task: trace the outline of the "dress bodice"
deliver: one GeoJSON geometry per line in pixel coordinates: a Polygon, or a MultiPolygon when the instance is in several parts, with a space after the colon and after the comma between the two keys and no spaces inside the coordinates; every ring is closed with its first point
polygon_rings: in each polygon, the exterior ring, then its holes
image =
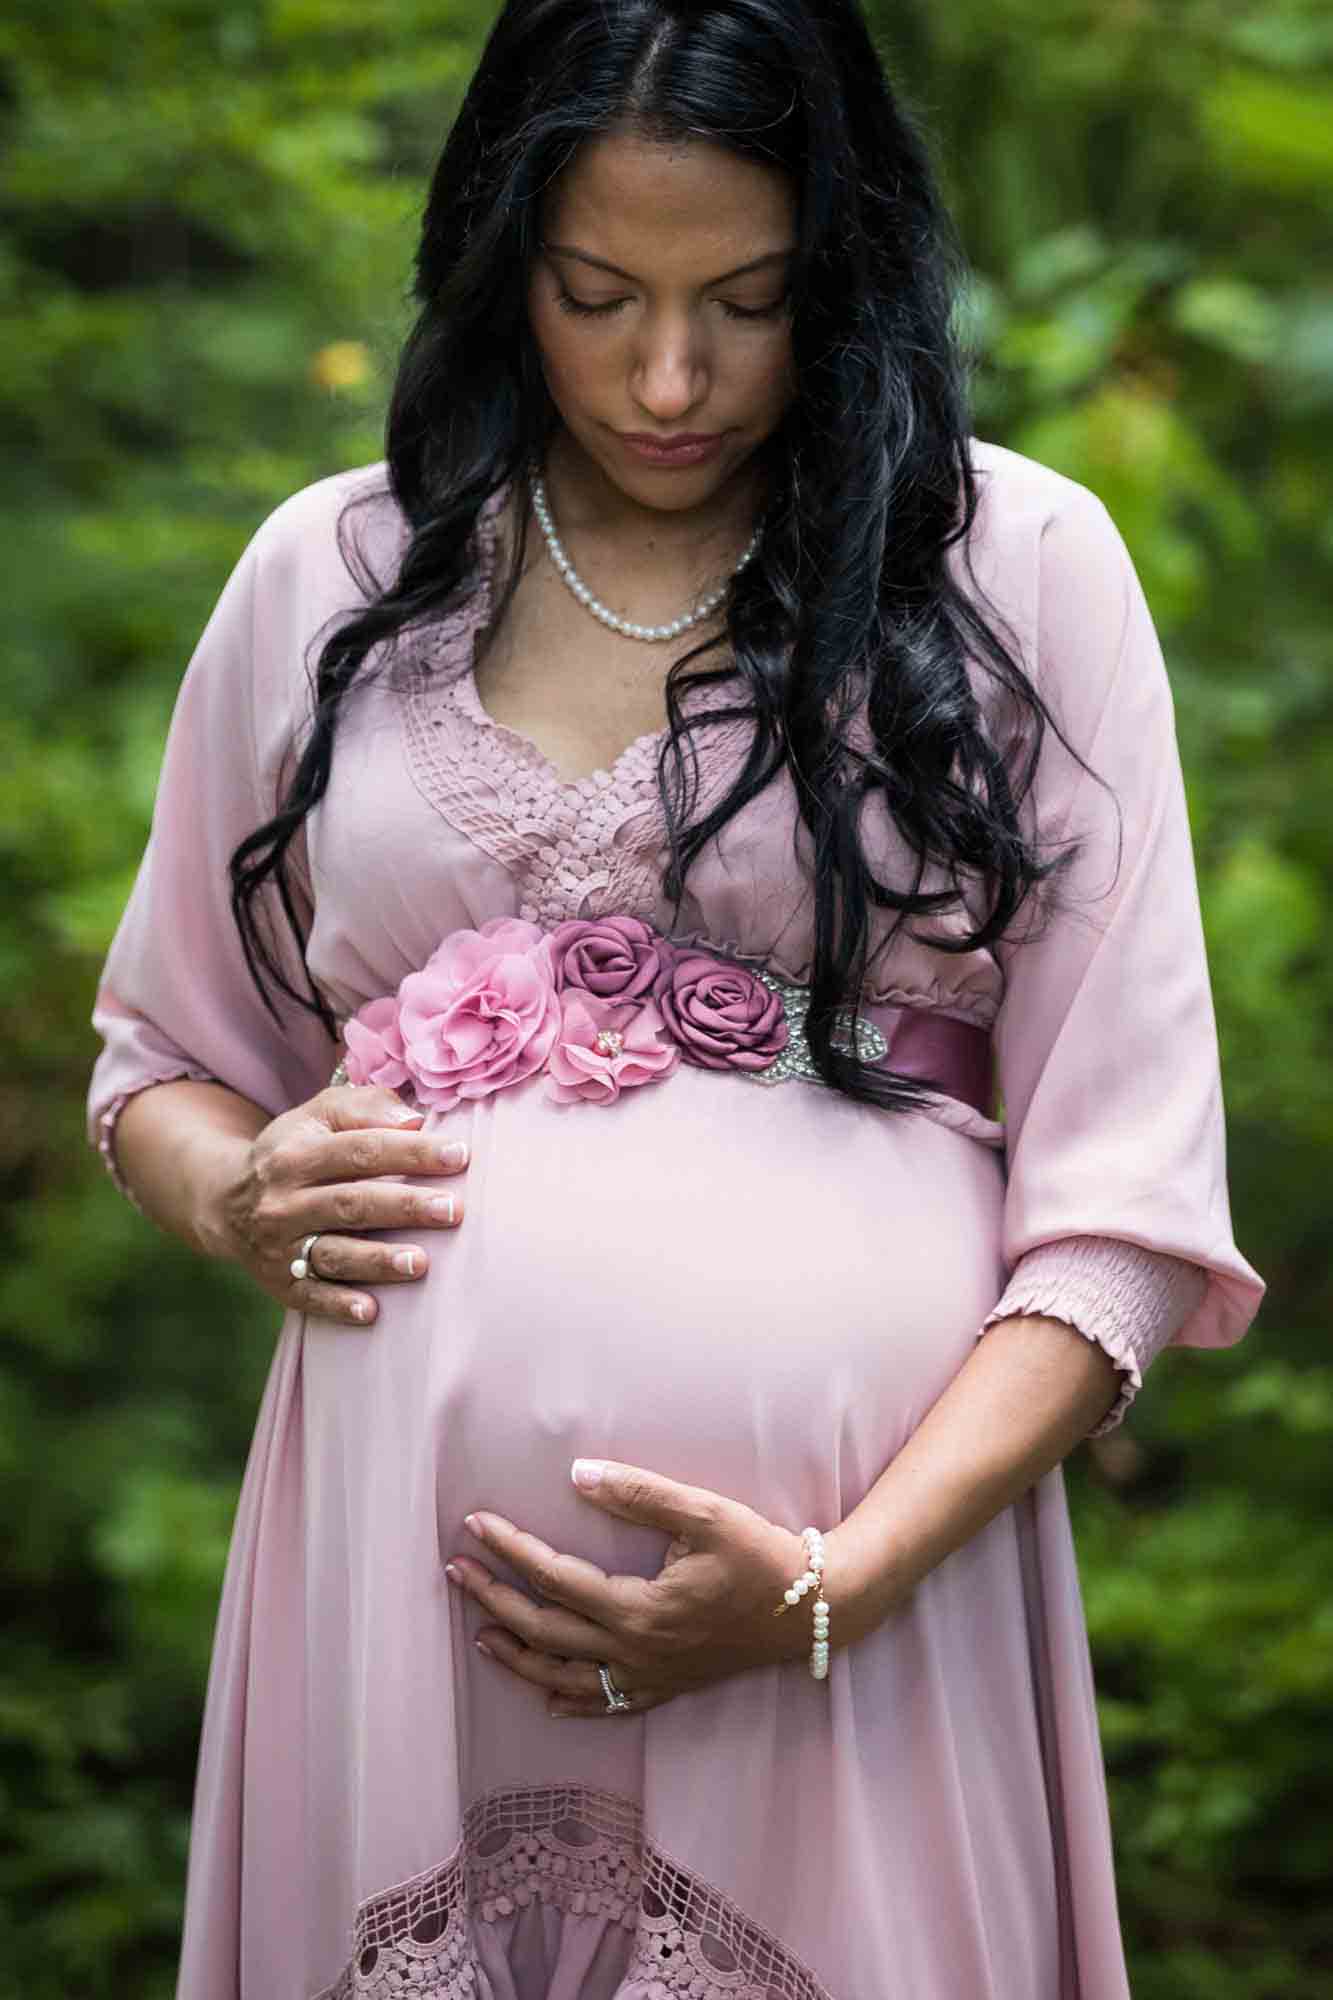
{"type": "MultiPolygon", "coordinates": [[[[669,842],[656,771],[666,730],[637,737],[608,767],[568,781],[532,741],[487,714],[474,673],[475,647],[490,614],[500,492],[488,502],[479,524],[476,587],[464,605],[436,627],[393,677],[350,701],[342,722],[334,781],[308,832],[317,887],[310,964],[341,1012],[365,1002],[360,980],[374,969],[380,993],[411,968],[404,951],[432,947],[461,903],[465,924],[510,914],[549,926],[571,918],[626,913],[802,984],[809,980],[813,953],[813,905],[806,834],[786,772],[738,812],[695,859],[678,913],[663,892],[669,842]],[[349,880],[360,890],[355,973],[336,904],[349,880]]],[[[986,950],[946,956],[901,931],[883,950],[884,919],[862,1000],[934,1010],[988,1028],[1004,985],[1000,963],[986,950]]],[[[750,722],[726,716],[696,733],[698,784],[691,815],[698,818],[725,792],[749,745],[750,722]]],[[[912,858],[892,827],[879,826],[878,847],[905,884],[912,880],[912,858]]],[[[976,923],[962,905],[914,926],[924,935],[956,936],[976,923]]],[[[737,680],[695,690],[690,713],[736,706],[737,680]]],[[[942,872],[927,870],[922,887],[943,887],[942,872]]]]}

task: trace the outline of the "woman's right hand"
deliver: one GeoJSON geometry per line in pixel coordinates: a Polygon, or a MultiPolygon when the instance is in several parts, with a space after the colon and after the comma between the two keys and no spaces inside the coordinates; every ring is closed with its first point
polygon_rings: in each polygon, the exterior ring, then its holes
{"type": "Polygon", "coordinates": [[[378,1308],[371,1286],[412,1282],[427,1270],[430,1256],[422,1244],[382,1243],[363,1231],[454,1228],[462,1219],[463,1205],[455,1185],[406,1186],[401,1177],[448,1183],[467,1166],[467,1150],[460,1140],[445,1142],[421,1134],[422,1116],[384,1087],[335,1085],[273,1119],[252,1139],[239,1171],[221,1191],[220,1234],[228,1252],[279,1304],[303,1312],[364,1327],[375,1319],[378,1308]],[[295,1279],[290,1268],[307,1237],[317,1234],[307,1278],[295,1279]]]}

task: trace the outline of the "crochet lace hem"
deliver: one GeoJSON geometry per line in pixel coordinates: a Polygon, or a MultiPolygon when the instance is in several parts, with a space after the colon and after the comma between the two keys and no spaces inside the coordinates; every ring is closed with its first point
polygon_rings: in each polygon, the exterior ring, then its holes
{"type": "Polygon", "coordinates": [[[351,1956],[339,1977],[314,2000],[381,2000],[408,1992],[417,2000],[474,2000],[488,1988],[475,1937],[479,1925],[511,1927],[534,1903],[569,1917],[596,1918],[623,1937],[621,1988],[649,2000],[833,2000],[822,1982],[768,1931],[745,1916],[730,1899],[694,1876],[644,1838],[640,1806],[628,1798],[571,1784],[497,1790],[476,1801],[465,1814],[462,1839],[447,1861],[366,1901],[355,1917],[351,1956]]]}

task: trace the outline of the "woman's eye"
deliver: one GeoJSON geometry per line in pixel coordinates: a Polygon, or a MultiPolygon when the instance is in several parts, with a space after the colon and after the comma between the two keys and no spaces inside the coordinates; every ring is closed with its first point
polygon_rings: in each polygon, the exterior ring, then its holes
{"type": "Polygon", "coordinates": [[[602,316],[611,314],[619,310],[627,301],[623,298],[600,303],[589,303],[581,301],[569,292],[562,289],[558,294],[558,304],[561,309],[574,314],[584,316],[602,316]]]}
{"type": "MultiPolygon", "coordinates": [[[[619,312],[629,301],[626,297],[595,303],[582,301],[563,288],[556,294],[559,308],[576,316],[593,317],[604,317],[619,312]]],[[[786,310],[788,300],[785,294],[771,305],[760,307],[745,307],[726,300],[716,301],[728,318],[745,321],[763,321],[775,319],[786,310]]]]}
{"type": "Polygon", "coordinates": [[[787,300],[785,295],[770,305],[762,307],[743,307],[728,301],[720,301],[727,316],[743,320],[769,320],[777,318],[786,308],[787,300]]]}

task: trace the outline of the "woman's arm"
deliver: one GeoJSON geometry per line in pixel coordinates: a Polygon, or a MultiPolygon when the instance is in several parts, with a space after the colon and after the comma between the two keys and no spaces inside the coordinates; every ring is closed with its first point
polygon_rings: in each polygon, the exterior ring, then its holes
{"type": "Polygon", "coordinates": [[[1120,1370],[1105,1351],[1062,1320],[1033,1314],[995,1323],[857,1507],[826,1538],[826,1588],[840,1640],[848,1641],[872,1631],[933,1568],[1062,1461],[1109,1411],[1120,1391],[1120,1370]]]}
{"type": "Polygon", "coordinates": [[[270,1121],[268,1112],[221,1084],[181,1079],[139,1090],[124,1106],[115,1122],[115,1154],[118,1173],[139,1206],[150,1219],[198,1251],[213,1256],[233,1255],[222,1226],[225,1188],[240,1175],[252,1142],[270,1121]]]}
{"type": "MultiPolygon", "coordinates": [[[[87,1133],[122,1186],[152,1219],[199,1251],[234,1259],[284,1307],[364,1326],[376,1317],[374,1287],[422,1276],[430,1261],[426,1246],[368,1238],[364,1232],[452,1228],[462,1216],[461,1198],[434,1185],[466,1163],[420,1135],[421,1118],[385,1088],[327,1088],[338,1050],[325,1019],[257,986],[233,916],[230,861],[239,844],[274,813],[306,724],[309,690],[301,665],[311,636],[344,600],[346,580],[335,524],[350,481],[341,475],[291,496],[259,526],[228,578],[191,657],[173,711],[146,849],[99,982],[92,1022],[103,1043],[89,1087],[87,1133]],[[308,1277],[294,1280],[291,1267],[307,1236],[321,1236],[308,1277]]],[[[256,910],[291,995],[306,991],[308,974],[273,881],[268,882],[256,910]]],[[[299,837],[291,849],[292,894],[308,929],[315,914],[308,862],[299,837]]]]}

